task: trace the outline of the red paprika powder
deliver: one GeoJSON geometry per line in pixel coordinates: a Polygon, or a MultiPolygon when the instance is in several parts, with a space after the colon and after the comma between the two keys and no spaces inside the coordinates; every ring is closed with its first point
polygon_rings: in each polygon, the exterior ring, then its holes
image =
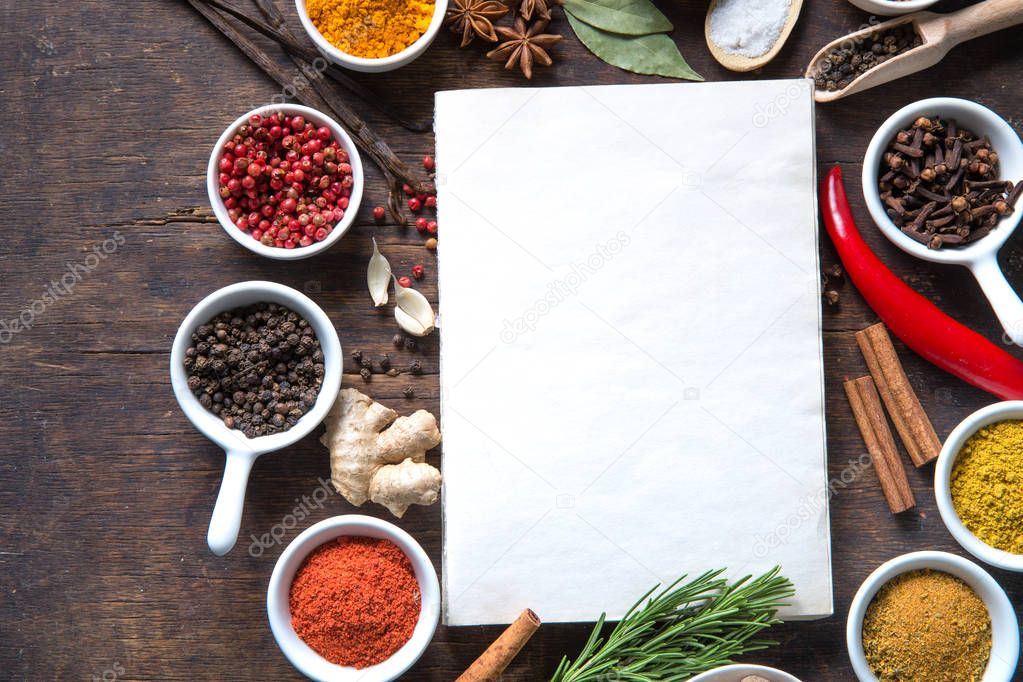
{"type": "Polygon", "coordinates": [[[421,593],[410,560],[398,546],[389,540],[364,537],[345,536],[321,545],[310,554],[297,572],[290,588],[289,601],[292,626],[299,637],[324,658],[336,664],[360,669],[383,662],[404,645],[412,636],[421,611],[421,593]]]}

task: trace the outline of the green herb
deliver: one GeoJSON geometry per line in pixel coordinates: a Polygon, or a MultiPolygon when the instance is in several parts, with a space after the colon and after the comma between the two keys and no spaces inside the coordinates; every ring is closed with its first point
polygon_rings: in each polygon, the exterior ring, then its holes
{"type": "Polygon", "coordinates": [[[679,682],[704,671],[733,662],[733,658],[748,652],[765,648],[777,643],[756,638],[761,631],[780,622],[775,616],[777,611],[794,592],[791,582],[780,574],[780,567],[775,568],[756,578],[744,577],[731,584],[721,576],[725,569],[710,571],[685,584],[683,576],[651,598],[659,586],[653,588],[637,601],[605,639],[601,636],[606,614],[601,615],[582,651],[573,663],[564,656],[550,682],[593,682],[614,679],[636,682],[679,682]]]}
{"type": "Polygon", "coordinates": [[[673,26],[666,16],[657,9],[650,0],[564,0],[563,6],[580,20],[594,27],[610,32],[629,35],[643,35],[673,31],[673,26]]]}
{"type": "Polygon", "coordinates": [[[592,26],[576,15],[566,5],[565,10],[570,24],[580,41],[593,53],[605,62],[634,73],[656,75],[702,81],[703,77],[694,71],[686,62],[672,39],[663,33],[644,35],[625,35],[611,32],[592,26]]]}

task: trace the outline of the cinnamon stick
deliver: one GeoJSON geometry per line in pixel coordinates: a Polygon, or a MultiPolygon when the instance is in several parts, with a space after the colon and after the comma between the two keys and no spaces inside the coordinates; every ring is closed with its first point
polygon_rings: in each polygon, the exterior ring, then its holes
{"type": "Polygon", "coordinates": [[[935,459],[941,450],[941,443],[930,420],[926,414],[903,369],[889,335],[883,323],[878,323],[856,333],[856,339],[882,399],[906,449],[915,466],[919,467],[935,459]]]}
{"type": "Polygon", "coordinates": [[[498,680],[501,674],[541,625],[540,620],[532,610],[526,609],[518,617],[483,653],[464,673],[457,678],[456,682],[492,682],[498,680]]]}
{"type": "Polygon", "coordinates": [[[889,507],[893,514],[903,512],[915,506],[915,501],[891,431],[888,426],[874,381],[869,375],[857,379],[846,381],[844,387],[856,421],[870,456],[889,507]]]}

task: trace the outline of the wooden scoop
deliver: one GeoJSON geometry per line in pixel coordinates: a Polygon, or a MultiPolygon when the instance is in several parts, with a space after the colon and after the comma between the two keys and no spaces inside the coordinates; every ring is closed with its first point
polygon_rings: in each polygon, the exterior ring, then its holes
{"type": "Polygon", "coordinates": [[[820,102],[831,102],[925,69],[939,62],[955,45],[1023,22],[1023,3],[1019,0],[986,0],[952,13],[941,14],[925,11],[909,14],[868,27],[833,41],[820,50],[811,61],[806,73],[807,78],[813,78],[823,57],[834,49],[844,45],[855,45],[875,34],[910,22],[923,43],[862,73],[843,89],[832,91],[815,88],[815,101],[820,102]]]}
{"type": "Polygon", "coordinates": [[[791,0],[788,17],[775,43],[765,54],[752,58],[732,53],[724,50],[711,39],[711,17],[718,5],[719,0],[712,0],[705,19],[705,40],[712,55],[720,64],[733,71],[740,72],[747,72],[760,68],[772,60],[779,52],[787,40],[798,18],[804,0],[791,0]]]}

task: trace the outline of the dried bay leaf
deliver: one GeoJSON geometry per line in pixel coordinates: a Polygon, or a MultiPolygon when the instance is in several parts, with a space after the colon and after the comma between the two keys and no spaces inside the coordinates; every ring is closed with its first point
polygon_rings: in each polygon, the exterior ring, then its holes
{"type": "Polygon", "coordinates": [[[650,0],[564,0],[563,6],[578,19],[596,28],[615,33],[630,35],[643,35],[673,31],[673,26],[666,16],[657,9],[650,0]]]}
{"type": "Polygon", "coordinates": [[[612,33],[591,26],[573,15],[566,5],[566,15],[572,28],[583,45],[602,60],[612,65],[634,73],[656,75],[700,81],[705,80],[689,66],[670,37],[664,34],[655,34],[639,36],[630,36],[612,33]]]}
{"type": "Polygon", "coordinates": [[[375,307],[384,306],[388,301],[388,288],[392,278],[391,269],[388,261],[379,251],[375,238],[372,239],[373,251],[367,270],[367,284],[375,307]]]}
{"type": "Polygon", "coordinates": [[[395,319],[399,326],[409,334],[420,337],[428,335],[435,329],[435,315],[431,305],[423,294],[412,288],[401,287],[395,279],[395,319]]]}

